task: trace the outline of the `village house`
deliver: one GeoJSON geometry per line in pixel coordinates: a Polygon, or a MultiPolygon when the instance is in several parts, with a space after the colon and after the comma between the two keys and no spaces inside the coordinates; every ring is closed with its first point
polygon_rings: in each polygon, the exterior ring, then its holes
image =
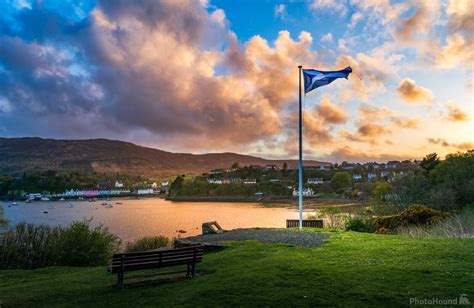
{"type": "Polygon", "coordinates": [[[376,173],[372,172],[371,172],[369,173],[368,174],[368,180],[376,179],[377,177],[376,173]]]}
{"type": "Polygon", "coordinates": [[[124,186],[123,182],[119,180],[116,180],[115,183],[114,187],[117,188],[123,188],[124,186]]]}
{"type": "Polygon", "coordinates": [[[307,181],[308,184],[323,184],[323,178],[308,178],[307,181]]]}
{"type": "Polygon", "coordinates": [[[249,185],[257,184],[256,179],[247,179],[242,183],[247,184],[251,184],[249,185]]]}
{"type": "Polygon", "coordinates": [[[269,181],[274,184],[281,182],[278,180],[280,179],[270,179],[269,181]]]}
{"type": "Polygon", "coordinates": [[[382,171],[380,175],[382,177],[388,177],[392,175],[392,172],[390,171],[382,171]]]}
{"type": "Polygon", "coordinates": [[[399,161],[389,161],[386,165],[387,168],[392,169],[397,168],[400,163],[399,161]]]}
{"type": "Polygon", "coordinates": [[[352,176],[353,179],[356,180],[362,180],[363,178],[361,174],[355,174],[355,172],[352,176]]]}
{"type": "MultiPolygon", "coordinates": [[[[312,196],[314,195],[314,191],[310,188],[303,188],[303,193],[301,194],[305,197],[312,196]]],[[[293,191],[292,193],[294,197],[299,196],[299,189],[293,189],[293,191]]]]}
{"type": "Polygon", "coordinates": [[[273,164],[270,164],[263,167],[263,168],[265,171],[278,170],[278,167],[277,166],[273,164]]]}

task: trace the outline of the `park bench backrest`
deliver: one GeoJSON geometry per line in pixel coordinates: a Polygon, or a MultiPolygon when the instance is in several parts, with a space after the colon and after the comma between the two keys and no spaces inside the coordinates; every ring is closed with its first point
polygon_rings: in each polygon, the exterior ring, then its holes
{"type": "Polygon", "coordinates": [[[113,255],[112,264],[109,268],[109,271],[113,273],[145,269],[171,266],[198,263],[202,261],[203,257],[203,250],[201,245],[181,248],[164,250],[154,250],[141,252],[119,253],[113,255]]]}
{"type": "MultiPolygon", "coordinates": [[[[302,220],[302,225],[303,227],[314,228],[323,228],[323,220],[316,220],[310,219],[312,220],[302,220]]],[[[298,227],[299,225],[299,220],[297,219],[288,219],[286,222],[286,226],[287,228],[291,228],[298,227]]]]}

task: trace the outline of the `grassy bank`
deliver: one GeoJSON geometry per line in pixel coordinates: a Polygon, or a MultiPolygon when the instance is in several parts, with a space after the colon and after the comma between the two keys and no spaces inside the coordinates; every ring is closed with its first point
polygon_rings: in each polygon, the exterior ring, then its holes
{"type": "MultiPolygon", "coordinates": [[[[198,276],[194,280],[180,279],[171,283],[161,283],[155,279],[153,284],[131,286],[123,291],[111,287],[117,276],[106,274],[105,267],[87,268],[57,267],[34,270],[0,270],[0,302],[7,306],[29,305],[42,306],[75,306],[82,305],[103,306],[108,305],[125,306],[138,305],[161,306],[191,305],[210,306],[242,305],[251,306],[288,306],[313,305],[388,306],[409,305],[410,298],[430,298],[451,299],[465,293],[473,302],[474,294],[471,287],[474,283],[474,258],[474,241],[469,239],[449,239],[415,238],[347,232],[332,232],[330,239],[323,248],[308,249],[272,244],[263,244],[256,242],[232,242],[230,248],[206,255],[202,264],[197,267],[198,276]]],[[[126,274],[126,282],[140,275],[153,275],[158,271],[126,274]]]]}

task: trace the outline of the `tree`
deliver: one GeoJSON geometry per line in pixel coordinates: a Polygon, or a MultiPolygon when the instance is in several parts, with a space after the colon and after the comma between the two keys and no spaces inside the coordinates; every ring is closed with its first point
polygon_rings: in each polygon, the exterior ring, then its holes
{"type": "Polygon", "coordinates": [[[439,162],[439,158],[437,154],[438,153],[432,153],[425,156],[420,164],[420,165],[428,174],[439,162]]]}
{"type": "Polygon", "coordinates": [[[240,167],[239,163],[238,162],[234,162],[231,167],[231,169],[239,169],[240,167]]]}
{"type": "Polygon", "coordinates": [[[372,192],[372,195],[376,201],[385,202],[387,198],[386,198],[391,192],[392,188],[391,184],[385,181],[381,182],[380,181],[372,192]]]}
{"type": "Polygon", "coordinates": [[[179,176],[171,183],[169,191],[170,195],[176,195],[182,187],[183,186],[184,178],[181,176],[179,176]]]}
{"type": "Polygon", "coordinates": [[[348,172],[337,172],[331,179],[331,184],[332,188],[336,190],[341,191],[350,187],[352,183],[351,176],[348,172]]]}
{"type": "MultiPolygon", "coordinates": [[[[429,175],[429,178],[432,185],[432,196],[436,196],[445,198],[448,194],[453,194],[454,203],[451,207],[461,208],[470,204],[474,204],[474,150],[470,150],[464,153],[449,154],[444,161],[439,162],[432,170],[429,175]]],[[[446,205],[444,206],[436,206],[442,209],[447,209],[450,207],[446,205]]],[[[446,203],[444,199],[443,201],[438,203],[446,203]]]]}

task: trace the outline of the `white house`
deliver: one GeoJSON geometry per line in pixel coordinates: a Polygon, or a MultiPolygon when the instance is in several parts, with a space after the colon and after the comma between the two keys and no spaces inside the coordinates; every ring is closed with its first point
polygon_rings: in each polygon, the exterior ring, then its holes
{"type": "Polygon", "coordinates": [[[124,186],[122,181],[116,180],[114,187],[117,188],[123,188],[123,186],[124,186]]]}
{"type": "MultiPolygon", "coordinates": [[[[305,197],[309,196],[313,196],[314,195],[314,191],[310,188],[303,188],[303,196],[305,197]]],[[[294,197],[299,196],[299,189],[293,189],[293,191],[292,193],[294,197]]]]}
{"type": "Polygon", "coordinates": [[[158,187],[157,183],[155,182],[153,182],[150,187],[154,189],[157,189],[158,187]]]}
{"type": "Polygon", "coordinates": [[[354,180],[362,180],[362,175],[360,174],[353,174],[352,176],[354,180]]]}
{"type": "Polygon", "coordinates": [[[380,175],[382,177],[386,177],[391,175],[393,173],[390,171],[382,171],[380,175]]]}
{"type": "Polygon", "coordinates": [[[252,185],[253,184],[257,184],[256,179],[247,179],[243,181],[243,184],[248,184],[252,185]]]}
{"type": "Polygon", "coordinates": [[[269,181],[274,184],[277,183],[279,183],[279,179],[270,179],[269,181]]]}
{"type": "Polygon", "coordinates": [[[323,178],[308,178],[307,181],[308,184],[323,184],[323,178]]]}
{"type": "Polygon", "coordinates": [[[144,195],[153,194],[154,192],[155,191],[151,188],[146,188],[144,189],[138,189],[137,192],[138,195],[144,195]]]}
{"type": "Polygon", "coordinates": [[[376,173],[371,172],[369,173],[368,174],[368,179],[370,180],[378,178],[377,177],[376,173]]]}
{"type": "Polygon", "coordinates": [[[207,181],[208,183],[213,184],[223,184],[223,180],[222,179],[214,178],[208,178],[207,181]]]}

